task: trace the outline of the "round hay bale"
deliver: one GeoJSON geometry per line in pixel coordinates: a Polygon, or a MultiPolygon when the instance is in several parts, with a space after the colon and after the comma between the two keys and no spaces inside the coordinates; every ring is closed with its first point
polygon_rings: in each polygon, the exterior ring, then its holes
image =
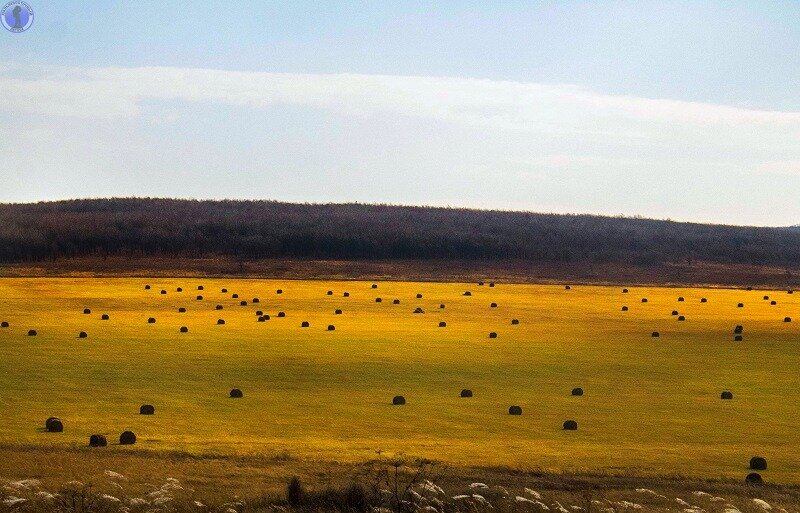
{"type": "Polygon", "coordinates": [[[109,318],[110,318],[108,314],[102,314],[101,316],[101,320],[109,320],[109,318]]]}
{"type": "Polygon", "coordinates": [[[415,314],[423,314],[424,312],[424,311],[421,307],[417,307],[413,312],[415,314]]]}
{"type": "Polygon", "coordinates": [[[788,323],[792,321],[791,317],[785,317],[784,320],[785,323],[788,323]]]}
{"type": "Polygon", "coordinates": [[[160,292],[160,294],[165,295],[167,294],[167,291],[162,289],[160,292]]]}
{"type": "Polygon", "coordinates": [[[215,307],[216,310],[223,310],[223,305],[219,304],[218,303],[215,307]]]}
{"type": "Polygon", "coordinates": [[[741,335],[735,335],[734,341],[739,342],[743,341],[743,336],[741,335]]]}
{"type": "Polygon", "coordinates": [[[788,289],[790,290],[787,290],[787,294],[793,294],[793,290],[792,289],[788,289]]]}
{"type": "Polygon", "coordinates": [[[406,399],[401,395],[397,395],[399,396],[394,396],[392,402],[393,405],[405,405],[406,403],[406,399]]]}
{"type": "Polygon", "coordinates": [[[583,396],[584,394],[584,392],[582,388],[578,387],[572,389],[571,394],[573,396],[583,396]]]}
{"type": "Polygon", "coordinates": [[[765,458],[757,456],[753,456],[750,460],[749,468],[753,470],[767,470],[767,462],[765,458]]]}
{"type": "Polygon", "coordinates": [[[332,290],[328,290],[327,293],[328,297],[329,296],[333,295],[333,291],[332,290]]]}
{"type": "Polygon", "coordinates": [[[131,431],[125,431],[119,436],[119,441],[120,445],[132,445],[136,443],[136,435],[131,431]]]}
{"type": "Polygon", "coordinates": [[[219,325],[223,325],[225,324],[225,320],[223,319],[218,319],[216,324],[219,325]]]}
{"type": "Polygon", "coordinates": [[[63,432],[63,422],[57,417],[49,417],[45,423],[45,427],[46,431],[51,432],[63,432]]]}
{"type": "Polygon", "coordinates": [[[8,328],[10,326],[8,322],[7,321],[4,321],[0,322],[0,327],[4,328],[8,328]]]}
{"type": "Polygon", "coordinates": [[[344,312],[340,309],[336,309],[335,311],[335,315],[340,315],[344,312]]]}
{"type": "Polygon", "coordinates": [[[721,399],[726,400],[731,400],[733,399],[733,395],[732,392],[728,391],[723,391],[721,394],[721,399]]]}
{"type": "Polygon", "coordinates": [[[394,305],[399,304],[402,302],[398,299],[394,299],[393,302],[394,305]]]}
{"type": "Polygon", "coordinates": [[[240,302],[240,306],[247,306],[247,301],[243,301],[245,300],[241,301],[240,302]]]}
{"type": "Polygon", "coordinates": [[[677,310],[673,310],[671,314],[672,316],[676,316],[680,314],[679,313],[677,310]]]}
{"type": "Polygon", "coordinates": [[[344,292],[343,295],[343,297],[349,297],[350,295],[350,293],[348,292],[344,292]]]}
{"type": "Polygon", "coordinates": [[[686,320],[685,316],[681,315],[679,316],[678,316],[677,320],[680,321],[684,321],[686,320]]]}
{"type": "Polygon", "coordinates": [[[700,301],[702,303],[707,303],[707,298],[701,298],[700,301]]]}
{"type": "Polygon", "coordinates": [[[180,307],[178,310],[179,313],[184,313],[186,312],[186,308],[184,307],[180,307]]]}
{"type": "Polygon", "coordinates": [[[762,477],[760,474],[753,472],[755,473],[750,473],[746,476],[745,480],[746,484],[754,486],[758,486],[763,485],[764,482],[762,477]]]}
{"type": "Polygon", "coordinates": [[[149,285],[145,285],[145,290],[150,290],[151,288],[151,286],[149,285]]]}
{"type": "Polygon", "coordinates": [[[256,297],[254,298],[253,298],[251,302],[254,303],[260,303],[260,299],[256,297]]]}
{"type": "Polygon", "coordinates": [[[281,312],[283,311],[277,313],[277,317],[281,318],[286,316],[285,312],[281,312]]]}
{"type": "Polygon", "coordinates": [[[147,322],[150,324],[156,323],[156,319],[152,317],[151,317],[149,318],[148,318],[147,322]]]}
{"type": "Polygon", "coordinates": [[[658,331],[654,331],[653,333],[652,331],[651,337],[655,338],[660,337],[660,335],[658,331]]]}
{"type": "Polygon", "coordinates": [[[440,304],[439,307],[439,309],[445,309],[445,304],[440,304]]]}
{"type": "Polygon", "coordinates": [[[382,302],[382,298],[379,297],[375,299],[376,304],[377,303],[381,303],[382,302]]]}
{"type": "Polygon", "coordinates": [[[771,306],[773,306],[777,305],[777,301],[773,300],[770,303],[771,306]]]}
{"type": "Polygon", "coordinates": [[[521,406],[513,405],[509,407],[508,412],[509,415],[522,415],[522,410],[521,406]]]}
{"type": "Polygon", "coordinates": [[[263,315],[263,311],[259,310],[258,309],[255,313],[256,316],[261,316],[263,315]]]}
{"type": "Polygon", "coordinates": [[[197,288],[197,290],[201,290],[200,291],[204,290],[204,286],[203,285],[199,285],[197,288]]]}
{"type": "Polygon", "coordinates": [[[479,286],[483,286],[484,284],[484,282],[483,281],[479,281],[478,284],[479,286]]]}
{"type": "Polygon", "coordinates": [[[573,420],[565,420],[563,424],[563,430],[577,430],[578,428],[577,422],[573,420]]]}
{"type": "Polygon", "coordinates": [[[629,310],[628,306],[622,306],[621,309],[621,311],[627,311],[629,310]]]}
{"type": "Polygon", "coordinates": [[[446,322],[445,321],[441,321],[438,323],[438,327],[443,328],[447,326],[446,322]]]}
{"type": "Polygon", "coordinates": [[[87,338],[88,336],[88,335],[85,331],[81,331],[78,336],[78,338],[87,338]]]}
{"type": "Polygon", "coordinates": [[[228,292],[227,288],[222,288],[221,291],[221,293],[226,293],[228,292]]]}
{"type": "Polygon", "coordinates": [[[232,293],[232,298],[234,299],[238,299],[239,297],[238,293],[234,293],[233,295],[232,293]]]}
{"type": "Polygon", "coordinates": [[[743,308],[744,306],[744,304],[742,303],[738,303],[737,306],[737,308],[743,308]]]}
{"type": "Polygon", "coordinates": [[[469,398],[473,397],[473,393],[472,390],[468,389],[462,389],[460,393],[460,397],[463,398],[469,398]]]}
{"type": "Polygon", "coordinates": [[[139,410],[140,415],[154,415],[155,410],[153,405],[146,404],[140,406],[140,412],[139,410]]]}
{"type": "Polygon", "coordinates": [[[198,295],[197,297],[196,295],[196,300],[201,301],[204,299],[202,295],[198,295]]]}
{"type": "Polygon", "coordinates": [[[83,314],[91,314],[91,310],[89,308],[85,308],[83,311],[83,314]]]}
{"type": "Polygon", "coordinates": [[[571,290],[571,286],[569,285],[565,285],[565,290],[571,290]]]}
{"type": "Polygon", "coordinates": [[[736,334],[740,334],[743,333],[743,326],[741,325],[737,325],[734,330],[735,335],[736,334]]]}
{"type": "Polygon", "coordinates": [[[493,302],[490,304],[490,308],[497,308],[497,303],[493,302]]]}
{"type": "Polygon", "coordinates": [[[310,326],[310,325],[308,321],[302,321],[301,326],[301,328],[306,328],[310,326]]]}
{"type": "Polygon", "coordinates": [[[266,320],[267,319],[263,316],[260,316],[257,318],[257,322],[265,322],[266,320]]]}
{"type": "Polygon", "coordinates": [[[470,291],[465,291],[463,294],[463,296],[470,296],[472,295],[470,291]]]}
{"type": "Polygon", "coordinates": [[[768,295],[764,295],[763,298],[763,300],[769,300],[769,296],[768,295]]]}
{"type": "Polygon", "coordinates": [[[512,319],[511,322],[512,325],[517,325],[519,324],[519,320],[517,319],[512,319]]]}
{"type": "Polygon", "coordinates": [[[423,295],[418,293],[417,295],[416,293],[416,298],[419,299],[423,298],[423,295]]]}
{"type": "Polygon", "coordinates": [[[490,332],[489,334],[489,338],[492,339],[498,338],[497,337],[497,333],[495,332],[490,332]]]}
{"type": "Polygon", "coordinates": [[[36,330],[31,329],[31,330],[28,331],[28,336],[37,336],[38,334],[36,330]]]}
{"type": "Polygon", "coordinates": [[[281,289],[277,289],[276,292],[276,294],[282,294],[283,292],[283,290],[281,289]]]}
{"type": "Polygon", "coordinates": [[[495,285],[495,283],[494,282],[490,282],[489,285],[489,287],[494,287],[495,285]]]}
{"type": "Polygon", "coordinates": [[[179,333],[188,333],[189,330],[188,327],[184,326],[181,326],[179,331],[181,332],[179,333]]]}
{"type": "Polygon", "coordinates": [[[642,298],[641,301],[643,303],[647,303],[648,301],[648,299],[646,298],[642,298]]]}
{"type": "Polygon", "coordinates": [[[627,293],[630,291],[626,288],[623,288],[622,291],[622,293],[627,293]]]}
{"type": "Polygon", "coordinates": [[[243,398],[243,393],[241,389],[236,388],[232,389],[231,389],[229,394],[230,398],[243,398]]]}
{"type": "Polygon", "coordinates": [[[378,287],[378,285],[376,284],[372,284],[371,287],[373,289],[377,289],[378,287]]]}
{"type": "Polygon", "coordinates": [[[90,436],[89,443],[89,447],[105,447],[108,445],[107,440],[105,436],[101,434],[94,434],[90,436]]]}
{"type": "Polygon", "coordinates": [[[678,297],[677,301],[679,302],[683,302],[685,301],[684,297],[678,297]]]}
{"type": "Polygon", "coordinates": [[[335,331],[335,326],[333,325],[328,325],[327,327],[327,331],[335,331]]]}

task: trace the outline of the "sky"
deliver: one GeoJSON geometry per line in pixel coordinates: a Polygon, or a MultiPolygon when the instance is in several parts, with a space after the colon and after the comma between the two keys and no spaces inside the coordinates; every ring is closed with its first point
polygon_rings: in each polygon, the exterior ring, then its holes
{"type": "Polygon", "coordinates": [[[634,216],[715,223],[776,226],[800,224],[800,1],[474,2],[394,2],[256,1],[155,2],[26,0],[34,12],[34,24],[22,34],[0,29],[0,203],[115,196],[269,199],[285,201],[387,203],[634,216]]]}

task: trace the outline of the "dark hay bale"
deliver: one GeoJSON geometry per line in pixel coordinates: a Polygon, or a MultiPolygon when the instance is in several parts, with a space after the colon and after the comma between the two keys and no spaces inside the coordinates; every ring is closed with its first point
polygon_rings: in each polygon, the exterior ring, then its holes
{"type": "Polygon", "coordinates": [[[183,292],[183,289],[180,287],[179,286],[176,290],[176,292],[183,292]]]}
{"type": "Polygon", "coordinates": [[[641,301],[643,303],[647,303],[648,301],[648,299],[646,298],[642,298],[641,301]]]}
{"type": "Polygon", "coordinates": [[[336,309],[335,311],[335,315],[341,315],[343,313],[341,309],[336,309]]]}
{"type": "Polygon", "coordinates": [[[228,292],[227,288],[222,288],[221,291],[221,293],[226,293],[228,292]]]}
{"type": "Polygon", "coordinates": [[[571,290],[571,286],[570,285],[566,285],[565,288],[565,290],[571,290]]]}
{"type": "Polygon", "coordinates": [[[578,387],[579,388],[573,388],[571,392],[571,395],[574,396],[583,396],[584,392],[582,388],[578,387]]]}
{"type": "Polygon", "coordinates": [[[770,302],[770,305],[773,306],[777,305],[777,302],[774,300],[770,302]]]}
{"type": "Polygon", "coordinates": [[[257,320],[257,322],[265,322],[266,320],[267,319],[263,316],[259,316],[257,320]]]}
{"type": "Polygon", "coordinates": [[[233,295],[232,293],[232,298],[234,299],[238,299],[239,297],[238,293],[234,293],[233,295]]]}
{"type": "Polygon", "coordinates": [[[270,315],[266,314],[262,316],[264,320],[270,320],[270,315]]]}
{"type": "Polygon", "coordinates": [[[421,307],[417,307],[413,312],[415,314],[423,314],[424,312],[424,311],[421,307]]]}
{"type": "Polygon", "coordinates": [[[509,407],[508,411],[509,415],[522,415],[522,410],[521,406],[513,405],[509,407]]]}
{"type": "Polygon", "coordinates": [[[439,307],[439,309],[445,309],[445,304],[440,304],[439,307]]]}
{"type": "Polygon", "coordinates": [[[497,337],[497,333],[495,332],[490,332],[489,334],[489,338],[492,339],[498,338],[497,337]]]}
{"type": "Polygon", "coordinates": [[[181,332],[179,333],[188,333],[188,327],[184,326],[182,326],[179,331],[181,332]]]}
{"type": "Polygon", "coordinates": [[[107,314],[102,314],[101,316],[101,320],[109,320],[109,315],[107,314]]]}
{"type": "Polygon", "coordinates": [[[678,297],[677,301],[679,302],[683,302],[685,301],[684,297],[678,297]]]}
{"type": "Polygon", "coordinates": [[[405,396],[397,395],[399,396],[394,396],[392,402],[393,405],[405,405],[407,400],[403,397],[405,396]]]}
{"type": "Polygon", "coordinates": [[[577,430],[578,428],[577,422],[573,420],[568,420],[563,422],[563,430],[577,430]]]}
{"type": "Polygon", "coordinates": [[[707,303],[707,298],[701,298],[700,301],[702,303],[707,303]]]}
{"type": "Polygon", "coordinates": [[[166,290],[162,290],[161,289],[160,294],[165,295],[167,294],[167,291],[166,290]]]}
{"type": "Polygon", "coordinates": [[[261,316],[263,315],[263,311],[259,310],[258,309],[255,313],[256,316],[261,316]]]}
{"type": "Polygon", "coordinates": [[[63,432],[63,424],[61,420],[57,417],[49,417],[45,423],[45,427],[46,431],[51,432],[63,432]]]}
{"type": "Polygon", "coordinates": [[[753,470],[767,470],[767,463],[766,459],[762,457],[755,456],[750,459],[750,463],[749,468],[753,470]]]}
{"type": "Polygon", "coordinates": [[[769,300],[769,296],[768,295],[764,295],[763,298],[763,300],[769,300]]]}
{"type": "Polygon", "coordinates": [[[473,393],[472,390],[468,389],[462,389],[460,393],[460,397],[463,398],[469,398],[473,397],[473,393]]]}
{"type": "Polygon", "coordinates": [[[282,318],[280,317],[284,317],[286,316],[285,312],[281,312],[283,311],[277,313],[277,317],[282,318]]]}
{"type": "Polygon", "coordinates": [[[310,326],[310,325],[308,321],[302,321],[301,326],[301,328],[306,328],[310,326]]]}
{"type": "Polygon", "coordinates": [[[7,321],[3,321],[0,323],[0,327],[4,328],[8,328],[10,326],[8,322],[7,321]]]}
{"type": "Polygon", "coordinates": [[[490,308],[497,308],[497,303],[494,303],[494,302],[490,304],[490,308]]]}
{"type": "Polygon", "coordinates": [[[84,314],[91,314],[91,310],[89,308],[85,308],[83,311],[84,314]]]}
{"type": "Polygon", "coordinates": [[[737,334],[741,334],[743,331],[743,326],[741,325],[737,325],[734,330],[734,333],[737,334]]]}
{"type": "Polygon", "coordinates": [[[180,307],[178,310],[179,313],[184,313],[186,312],[186,308],[184,307],[180,307]]]}
{"type": "Polygon", "coordinates": [[[348,292],[344,292],[343,295],[343,297],[349,297],[350,295],[350,293],[348,292]]]}
{"type": "Polygon", "coordinates": [[[743,336],[741,335],[735,335],[734,341],[739,342],[743,341],[743,336]]]}
{"type": "Polygon", "coordinates": [[[399,304],[401,303],[399,299],[394,299],[393,302],[394,305],[399,304]]]}
{"type": "Polygon", "coordinates": [[[621,309],[621,311],[627,311],[629,310],[628,306],[622,306],[621,309]]]}
{"type": "Polygon", "coordinates": [[[233,388],[235,389],[231,389],[229,394],[230,398],[243,398],[243,391],[237,388],[233,388]]]}
{"type": "Polygon", "coordinates": [[[438,324],[438,327],[443,328],[447,326],[446,322],[442,321],[441,320],[438,324]]]}
{"type": "Polygon", "coordinates": [[[222,310],[224,308],[223,305],[218,304],[218,305],[215,306],[215,309],[218,310],[222,310]]]}
{"type": "Polygon", "coordinates": [[[659,332],[655,331],[653,333],[652,331],[651,337],[656,338],[660,336],[659,332]]]}
{"type": "Polygon", "coordinates": [[[217,325],[223,325],[225,324],[225,320],[223,319],[218,319],[217,321],[217,325]]]}
{"type": "Polygon", "coordinates": [[[671,314],[672,316],[676,316],[680,314],[679,313],[677,310],[673,310],[671,314]]]}
{"type": "Polygon", "coordinates": [[[744,304],[742,303],[738,303],[737,306],[737,308],[743,308],[744,306],[744,304]]]}
{"type": "Polygon", "coordinates": [[[88,336],[87,332],[81,331],[78,336],[78,338],[87,338],[88,336]]]}
{"type": "Polygon", "coordinates": [[[679,316],[678,316],[677,320],[680,321],[684,321],[686,320],[685,316],[681,315],[679,316]]]}
{"type": "Polygon", "coordinates": [[[465,291],[463,294],[463,296],[470,296],[472,295],[470,291],[465,291]]]}
{"type": "Polygon", "coordinates": [[[247,306],[247,301],[243,301],[245,300],[241,301],[240,302],[240,306],[247,306]]]}
{"type": "Polygon", "coordinates": [[[378,287],[378,285],[376,284],[372,284],[371,287],[373,289],[377,289],[378,287]]]}
{"type": "Polygon", "coordinates": [[[155,410],[153,405],[146,404],[140,406],[140,415],[154,415],[155,410]]]}
{"type": "Polygon", "coordinates": [[[728,391],[723,391],[721,394],[721,399],[726,400],[731,400],[733,399],[733,395],[732,392],[728,391]]]}
{"type": "Polygon", "coordinates": [[[150,317],[147,322],[150,324],[155,323],[157,319],[150,317]]]}
{"type": "Polygon", "coordinates": [[[382,298],[379,297],[375,299],[376,304],[377,303],[381,303],[382,302],[382,298]]]}
{"type": "Polygon", "coordinates": [[[630,291],[626,288],[623,288],[622,291],[622,293],[627,293],[630,291]]]}
{"type": "Polygon", "coordinates": [[[483,283],[485,282],[482,281],[478,282],[479,287],[480,286],[482,286],[485,284],[483,283]]]}
{"type": "Polygon", "coordinates": [[[136,443],[136,435],[131,431],[124,431],[120,436],[119,441],[120,445],[132,445],[136,443]]]}
{"type": "Polygon", "coordinates": [[[333,292],[332,290],[328,290],[327,293],[327,295],[331,296],[332,294],[333,296],[333,292]]]}
{"type": "Polygon", "coordinates": [[[196,300],[201,301],[203,300],[203,296],[202,295],[198,295],[197,297],[196,295],[196,300]]]}
{"type": "Polygon", "coordinates": [[[788,291],[787,289],[787,294],[793,294],[793,290],[789,289],[788,291]]]}
{"type": "Polygon", "coordinates": [[[145,285],[145,290],[150,290],[151,288],[151,286],[149,285],[145,285]]]}
{"type": "Polygon", "coordinates": [[[419,299],[420,299],[424,296],[423,295],[418,293],[417,295],[416,293],[416,298],[419,299]]]}
{"type": "Polygon", "coordinates": [[[519,324],[519,320],[517,319],[512,319],[511,322],[512,325],[517,325],[519,324]]]}
{"type": "Polygon", "coordinates": [[[197,288],[197,290],[202,290],[200,291],[204,290],[204,286],[203,285],[199,285],[197,288]]]}
{"type": "Polygon", "coordinates": [[[105,436],[100,434],[94,434],[90,436],[89,445],[91,447],[105,447],[108,445],[107,440],[105,436]]]}
{"type": "Polygon", "coordinates": [[[791,322],[792,321],[791,317],[785,317],[784,320],[785,323],[791,322]]]}
{"type": "Polygon", "coordinates": [[[260,303],[260,299],[256,297],[254,298],[253,298],[251,302],[254,303],[260,303]]]}
{"type": "Polygon", "coordinates": [[[490,282],[489,285],[490,287],[494,287],[495,285],[495,283],[494,282],[490,282]]]}
{"type": "Polygon", "coordinates": [[[281,289],[277,289],[276,292],[276,294],[282,294],[283,292],[283,290],[281,289]]]}
{"type": "Polygon", "coordinates": [[[333,331],[335,330],[335,326],[333,325],[328,325],[327,327],[327,331],[333,331]]]}
{"type": "Polygon", "coordinates": [[[38,332],[35,330],[32,329],[28,331],[28,336],[37,336],[38,332]]]}
{"type": "Polygon", "coordinates": [[[746,484],[751,485],[758,486],[763,485],[764,481],[761,475],[757,473],[749,473],[745,479],[746,484]]]}

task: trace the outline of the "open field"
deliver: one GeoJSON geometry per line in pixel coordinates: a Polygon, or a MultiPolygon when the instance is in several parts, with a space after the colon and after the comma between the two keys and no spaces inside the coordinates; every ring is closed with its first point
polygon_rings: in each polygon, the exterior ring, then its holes
{"type": "Polygon", "coordinates": [[[527,470],[682,475],[706,479],[743,479],[751,456],[766,456],[770,468],[762,473],[768,482],[800,484],[800,462],[798,390],[800,386],[800,295],[779,291],[631,287],[625,295],[620,287],[531,285],[388,282],[346,282],[213,279],[11,278],[0,280],[0,320],[10,324],[0,330],[0,442],[38,446],[45,452],[185,451],[190,454],[354,463],[374,458],[377,452],[434,458],[453,466],[505,466],[527,470]],[[81,450],[92,433],[107,433],[111,447],[81,450]],[[44,419],[58,415],[65,423],[64,433],[44,433],[44,419]],[[116,446],[118,435],[129,428],[139,436],[135,447],[116,446]],[[155,416],[138,415],[140,404],[154,404],[155,416]],[[743,342],[734,342],[734,326],[744,325],[743,342]],[[578,431],[561,430],[566,419],[578,421],[578,431]],[[508,416],[509,405],[521,405],[523,416],[508,416]],[[228,391],[241,387],[245,398],[229,399],[228,391]],[[256,322],[256,309],[272,316],[267,322],[256,322]],[[392,406],[392,397],[402,393],[406,406],[392,406]],[[461,388],[472,389],[474,398],[459,398],[461,388]],[[734,392],[733,401],[720,400],[722,390],[734,392]],[[573,387],[583,387],[585,396],[570,396],[573,387]],[[682,323],[670,313],[675,309],[687,318],[682,323]]]}

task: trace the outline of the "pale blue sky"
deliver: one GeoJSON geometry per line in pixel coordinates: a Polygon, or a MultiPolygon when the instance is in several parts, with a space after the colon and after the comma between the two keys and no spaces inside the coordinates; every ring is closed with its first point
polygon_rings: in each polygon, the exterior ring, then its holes
{"type": "Polygon", "coordinates": [[[30,201],[76,197],[147,195],[151,196],[261,198],[295,201],[360,201],[630,215],[742,224],[780,225],[800,223],[800,2],[201,2],[30,1],[36,22],[25,34],[0,31],[0,201],[30,201]]]}

